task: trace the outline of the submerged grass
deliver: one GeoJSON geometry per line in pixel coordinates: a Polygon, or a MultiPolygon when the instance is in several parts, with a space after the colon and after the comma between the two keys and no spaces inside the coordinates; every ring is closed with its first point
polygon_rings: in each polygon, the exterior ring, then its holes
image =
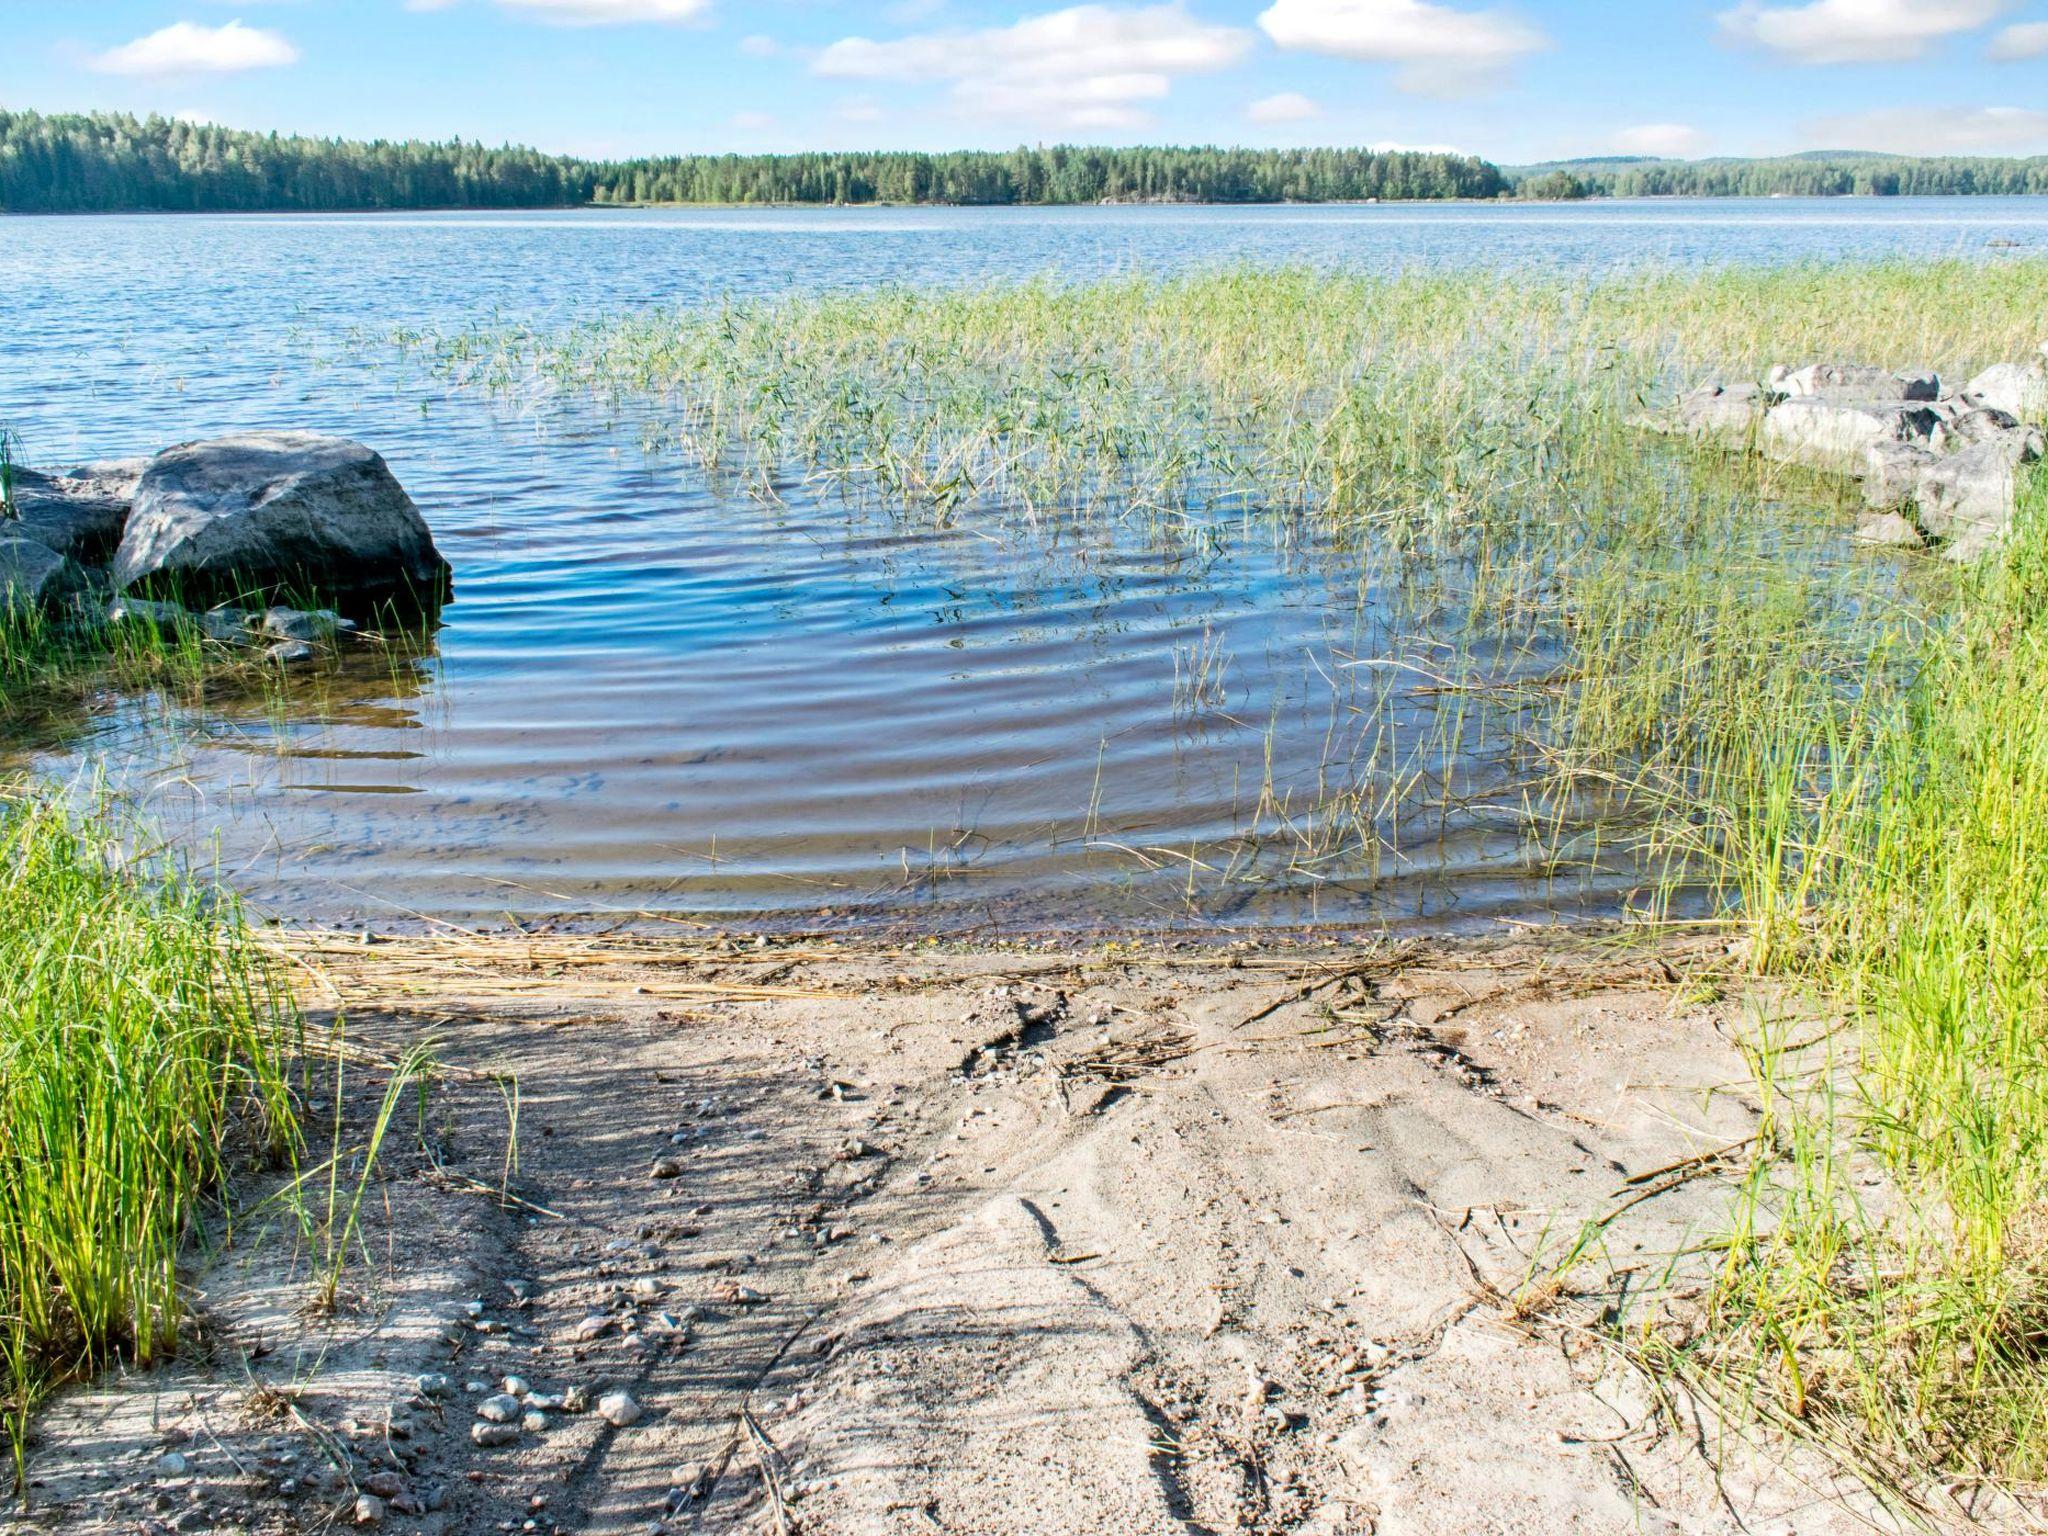
{"type": "Polygon", "coordinates": [[[145,1362],[173,1344],[178,1328],[177,1266],[187,1233],[237,1153],[269,1155],[291,1148],[297,1135],[285,1070],[297,1016],[271,964],[249,943],[233,901],[162,860],[131,861],[121,855],[116,829],[49,796],[16,791],[0,804],[0,1386],[17,1455],[28,1412],[50,1388],[120,1355],[145,1362]]]}
{"type": "MultiPolygon", "coordinates": [[[[1796,1041],[1767,1028],[1751,1046],[1766,1120],[1702,1312],[1658,1318],[1638,1343],[1662,1364],[1816,1436],[1878,1480],[2041,1489],[2048,1471],[2048,696],[2048,486],[2036,475],[2007,549],[1971,573],[1854,548],[1840,486],[1743,456],[1645,438],[1630,418],[1699,378],[1758,379],[1774,364],[1833,359],[1962,375],[2034,354],[2048,307],[2048,261],[1640,273],[1587,281],[1537,273],[1229,271],[1186,278],[809,297],[615,318],[552,334],[502,329],[410,339],[449,373],[540,409],[557,393],[596,393],[662,445],[770,495],[800,474],[941,522],[993,508],[1039,518],[1142,517],[1167,530],[1251,515],[1357,540],[1377,591],[1399,600],[1411,648],[1344,660],[1356,752],[1308,814],[1270,786],[1260,813],[1300,843],[1298,868],[1314,868],[1337,834],[1412,854],[1410,822],[1483,807],[1519,824],[1530,864],[1569,879],[1624,864],[1644,916],[1690,915],[1723,925],[1757,971],[1787,977],[1850,1024],[1796,1041]]],[[[1190,705],[1223,676],[1195,641],[1177,675],[1190,705]]]]}

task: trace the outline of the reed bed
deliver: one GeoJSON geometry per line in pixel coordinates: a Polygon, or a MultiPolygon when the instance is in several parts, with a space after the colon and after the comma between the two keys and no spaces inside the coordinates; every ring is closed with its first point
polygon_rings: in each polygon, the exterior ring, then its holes
{"type": "MultiPolygon", "coordinates": [[[[1829,360],[1938,368],[1952,377],[2034,354],[2048,309],[2048,261],[1640,272],[1595,280],[1528,272],[1234,270],[1181,278],[815,296],[609,317],[550,333],[508,327],[402,339],[446,373],[535,413],[596,397],[662,447],[768,497],[804,482],[941,523],[996,512],[1039,519],[1137,518],[1179,538],[1221,518],[1255,517],[1356,542],[1410,642],[1392,653],[1350,657],[1332,709],[1351,745],[1306,804],[1269,785],[1256,818],[1311,871],[1344,839],[1415,857],[1415,825],[1482,811],[1519,829],[1529,864],[1567,882],[1625,871],[1636,916],[1699,921],[1846,1021],[1798,1040],[1762,1026],[1750,1049],[1767,1118],[1702,1303],[1638,1322],[1643,1356],[1824,1443],[1883,1485],[1926,1488],[1930,1479],[2038,1491],[2048,1467],[2048,710],[2048,490],[2036,482],[2008,548],[1972,572],[1855,549],[1842,485],[1718,450],[1646,438],[1631,419],[1701,378],[1758,379],[1774,364],[1829,360]]],[[[1195,643],[1178,673],[1189,706],[1218,697],[1228,674],[1195,643]]]]}
{"type": "Polygon", "coordinates": [[[297,1019],[276,970],[250,943],[233,901],[163,861],[124,857],[119,829],[52,796],[12,792],[0,805],[0,1387],[17,1456],[30,1410],[51,1388],[120,1357],[146,1363],[173,1345],[179,1327],[178,1263],[190,1231],[238,1156],[268,1157],[292,1147],[297,1135],[286,1072],[297,1019]]]}

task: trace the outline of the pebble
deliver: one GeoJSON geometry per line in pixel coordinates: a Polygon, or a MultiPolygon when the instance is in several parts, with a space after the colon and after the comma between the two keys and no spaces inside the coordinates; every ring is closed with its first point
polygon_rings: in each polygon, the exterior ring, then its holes
{"type": "Polygon", "coordinates": [[[363,1480],[363,1487],[370,1493],[386,1499],[394,1499],[405,1491],[404,1481],[397,1473],[389,1471],[380,1471],[372,1474],[363,1480]]]}
{"type": "Polygon", "coordinates": [[[521,1410],[519,1398],[508,1393],[488,1397],[477,1405],[476,1414],[478,1418],[497,1424],[509,1423],[519,1417],[521,1410]]]}
{"type": "Polygon", "coordinates": [[[364,1493],[356,1501],[354,1509],[354,1520],[357,1525],[380,1525],[386,1516],[386,1506],[384,1500],[374,1494],[364,1493]]]}
{"type": "Polygon", "coordinates": [[[525,1431],[537,1434],[546,1432],[552,1425],[545,1413],[538,1411],[527,1411],[520,1422],[525,1431]]]}
{"type": "Polygon", "coordinates": [[[158,1473],[166,1477],[177,1478],[186,1475],[188,1468],[187,1460],[180,1452],[170,1451],[158,1458],[156,1465],[158,1473]]]}
{"type": "Polygon", "coordinates": [[[484,1448],[496,1448],[512,1444],[518,1439],[519,1431],[515,1425],[483,1422],[472,1424],[471,1435],[474,1444],[484,1448]]]}
{"type": "Polygon", "coordinates": [[[593,1342],[603,1337],[613,1329],[616,1320],[605,1314],[590,1314],[569,1330],[568,1337],[572,1342],[585,1343],[593,1342]]]}
{"type": "Polygon", "coordinates": [[[505,1377],[501,1385],[504,1394],[523,1401],[531,1395],[531,1388],[524,1378],[515,1375],[505,1377]]]}
{"type": "Polygon", "coordinates": [[[650,1170],[650,1177],[657,1180],[672,1180],[682,1177],[685,1167],[681,1160],[673,1157],[663,1157],[655,1160],[650,1170]]]}
{"type": "Polygon", "coordinates": [[[624,1428],[638,1422],[642,1415],[642,1409],[629,1393],[622,1391],[613,1391],[602,1396],[598,1403],[598,1412],[607,1422],[615,1427],[624,1428]]]}

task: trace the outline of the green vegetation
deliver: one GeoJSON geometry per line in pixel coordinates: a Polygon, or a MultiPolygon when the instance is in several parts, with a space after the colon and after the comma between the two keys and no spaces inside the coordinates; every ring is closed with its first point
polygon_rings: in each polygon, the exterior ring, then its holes
{"type": "Polygon", "coordinates": [[[14,605],[0,614],[0,724],[18,726],[74,707],[111,689],[132,693],[154,691],[169,699],[196,699],[207,687],[272,683],[276,670],[261,661],[261,653],[210,643],[197,628],[137,616],[118,623],[105,622],[96,603],[54,613],[14,605]]]}
{"type": "Polygon", "coordinates": [[[425,208],[504,209],[616,204],[845,204],[1048,205],[1123,202],[1245,203],[1637,196],[2032,194],[2048,192],[2048,159],[1802,155],[1770,160],[1649,161],[1615,158],[1555,163],[1506,171],[1475,157],[1443,153],[1332,148],[1268,150],[1204,146],[1038,146],[991,152],[828,151],[769,155],[687,155],[600,162],[458,141],[352,141],[258,133],[168,119],[108,113],[51,115],[0,110],[0,212],[200,211],[364,211],[425,208]]]}
{"type": "Polygon", "coordinates": [[[1499,195],[1507,185],[1495,168],[1475,158],[1439,153],[1345,149],[1275,150],[1160,147],[1106,148],[1057,146],[996,152],[866,153],[677,157],[599,167],[591,193],[594,202],[691,203],[914,203],[980,205],[1077,204],[1105,202],[1248,203],[1484,198],[1499,195]]]}
{"type": "Polygon", "coordinates": [[[861,152],[744,156],[689,156],[604,163],[456,142],[355,142],[262,134],[152,117],[0,112],[0,212],[340,210],[559,207],[601,202],[1051,204],[1128,200],[1233,202],[1492,197],[1506,188],[1499,171],[1479,160],[1447,154],[1342,149],[1271,151],[1208,148],[1021,148],[1006,152],[861,152]]]}
{"type": "Polygon", "coordinates": [[[17,1453],[28,1412],[51,1387],[121,1356],[147,1362],[174,1343],[179,1321],[177,1270],[182,1244],[237,1154],[274,1155],[293,1147],[297,1135],[285,1076],[296,1016],[268,962],[250,945],[233,902],[160,859],[128,862],[116,829],[46,796],[16,794],[0,806],[0,1384],[17,1453]]]}
{"type": "MultiPolygon", "coordinates": [[[[1370,586],[1404,604],[1404,652],[1351,659],[1333,707],[1360,745],[1314,806],[1262,803],[1263,835],[1295,840],[1293,872],[1311,872],[1341,843],[1414,849],[1402,819],[1480,815],[1520,826],[1529,864],[1565,881],[1626,878],[1643,918],[1707,922],[1749,962],[1849,1026],[1763,1027],[1751,1047],[1767,1122],[1727,1234],[1708,1250],[1705,1299],[1637,1320],[1634,1347],[1710,1390],[1811,1435],[1882,1485],[2004,1484],[2048,1476],[2048,952],[2048,487],[2039,484],[2011,546],[1976,572],[1854,548],[1841,485],[1760,460],[1636,432],[1631,417],[1700,377],[1760,378],[1773,363],[1835,358],[1961,374],[2033,353],[2048,306],[2048,262],[1657,273],[1581,282],[1518,272],[1363,276],[1294,270],[803,298],[618,318],[550,334],[500,330],[410,339],[457,379],[542,400],[568,387],[653,403],[654,441],[769,493],[797,468],[844,492],[942,521],[980,514],[1148,518],[1168,533],[1235,516],[1308,521],[1358,541],[1370,586]]],[[[1177,659],[1177,691],[1196,704],[1221,663],[1196,646],[1177,659]]]]}
{"type": "Polygon", "coordinates": [[[1808,1028],[1801,1043],[1767,1030],[1759,1044],[1759,1071],[1779,1089],[1774,1141],[1792,1155],[1752,1170],[1745,1208],[1728,1242],[1710,1328],[1696,1338],[1659,1341],[1680,1368],[1748,1382],[1771,1413],[1847,1448],[1885,1482],[1910,1489],[1927,1466],[1974,1484],[2040,1484],[2048,1472],[2048,859],[2048,717],[2039,704],[2048,685],[2048,474],[2037,473],[2018,537],[1966,585],[1952,617],[1926,631],[1915,653],[1916,675],[1866,728],[1830,743],[1810,720],[1777,721],[1772,739],[1809,755],[1850,746],[1854,772],[1810,785],[1789,825],[1816,890],[1807,942],[1784,966],[1819,982],[1856,1026],[1845,1043],[1808,1028]],[[1862,1187],[1873,1162],[1891,1177],[1878,1193],[1862,1187]]]}
{"type": "Polygon", "coordinates": [[[1516,185],[1516,195],[1526,200],[1539,201],[1572,201],[1583,200],[1592,194],[1588,183],[1570,171],[1559,169],[1526,178],[1516,185]]]}
{"type": "Polygon", "coordinates": [[[1590,195],[1621,197],[1664,196],[1693,197],[2007,195],[2048,194],[2048,157],[2014,158],[1972,156],[1912,157],[1865,153],[1807,154],[1765,159],[1714,159],[1689,161],[1619,158],[1591,159],[1512,169],[1507,174],[1523,189],[1532,179],[1565,174],[1584,182],[1590,195]]]}
{"type": "Polygon", "coordinates": [[[531,150],[460,144],[360,143],[250,133],[156,117],[138,119],[124,114],[62,115],[0,111],[0,211],[29,212],[340,210],[437,207],[464,208],[554,207],[589,202],[593,183],[587,168],[531,150]]]}

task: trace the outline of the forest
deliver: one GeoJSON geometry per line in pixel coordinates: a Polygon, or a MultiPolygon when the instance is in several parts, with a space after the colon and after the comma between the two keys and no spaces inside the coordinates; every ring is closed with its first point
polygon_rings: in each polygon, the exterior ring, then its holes
{"type": "Polygon", "coordinates": [[[154,116],[46,114],[0,110],[0,211],[20,213],[142,211],[365,211],[432,208],[501,209],[640,204],[825,204],[1044,205],[1119,202],[1245,203],[1672,196],[1872,196],[2048,193],[2048,158],[1900,157],[1872,154],[1802,155],[1763,160],[1656,161],[1615,158],[1559,162],[1506,170],[1482,159],[1443,152],[1195,147],[1028,146],[998,151],[682,155],[621,161],[588,161],[524,148],[459,142],[359,141],[259,133],[154,116]]]}
{"type": "Polygon", "coordinates": [[[468,143],[366,142],[255,133],[171,119],[114,114],[60,115],[0,111],[0,209],[11,212],[174,211],[337,211],[430,208],[515,208],[637,203],[787,204],[796,203],[1064,204],[1109,201],[1248,202],[1487,198],[1508,190],[1503,173],[1485,161],[1451,154],[1333,149],[1275,151],[1208,148],[1031,147],[999,152],[829,152],[777,155],[681,156],[618,162],[595,162],[468,143]]]}
{"type": "Polygon", "coordinates": [[[1532,174],[1567,175],[1581,183],[1586,195],[1621,197],[1666,196],[1711,197],[1824,196],[2028,195],[2048,194],[2048,156],[2027,159],[1965,156],[1911,157],[1861,153],[1799,155],[1766,159],[1715,159],[1691,161],[1584,161],[1507,173],[1523,186],[1532,174]]]}

